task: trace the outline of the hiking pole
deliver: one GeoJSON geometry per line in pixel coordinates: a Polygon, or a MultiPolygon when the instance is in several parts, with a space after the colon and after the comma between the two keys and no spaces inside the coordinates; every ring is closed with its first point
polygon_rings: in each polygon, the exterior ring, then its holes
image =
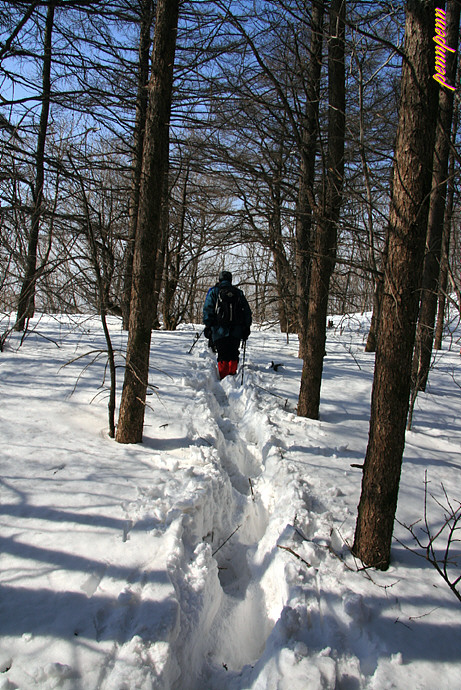
{"type": "Polygon", "coordinates": [[[193,343],[189,350],[188,349],[188,354],[190,354],[200,338],[203,335],[204,331],[203,329],[202,332],[198,333],[195,334],[195,338],[193,343]]]}
{"type": "Polygon", "coordinates": [[[243,385],[244,375],[245,360],[246,354],[246,340],[244,340],[243,343],[243,351],[242,366],[242,370],[241,385],[243,385]]]}

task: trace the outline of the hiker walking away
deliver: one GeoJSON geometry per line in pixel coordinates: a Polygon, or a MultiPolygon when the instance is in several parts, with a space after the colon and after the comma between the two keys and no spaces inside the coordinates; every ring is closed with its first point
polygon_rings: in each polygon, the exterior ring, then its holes
{"type": "Polygon", "coordinates": [[[219,275],[219,282],[208,291],[203,308],[203,321],[205,325],[204,335],[208,338],[210,348],[217,352],[218,370],[221,379],[228,375],[236,375],[238,366],[240,341],[246,341],[250,334],[250,329],[252,322],[252,313],[244,294],[240,289],[232,285],[232,274],[228,271],[222,270],[219,275]]]}

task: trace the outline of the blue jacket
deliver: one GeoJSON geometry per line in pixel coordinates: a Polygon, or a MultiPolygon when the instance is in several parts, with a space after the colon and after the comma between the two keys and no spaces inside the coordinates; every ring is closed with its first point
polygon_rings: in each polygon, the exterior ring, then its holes
{"type": "Polygon", "coordinates": [[[252,313],[244,294],[240,289],[236,288],[240,294],[243,307],[243,318],[241,323],[236,323],[229,326],[218,326],[216,323],[216,317],[215,310],[218,294],[221,287],[228,287],[232,284],[227,281],[222,281],[208,290],[203,309],[203,323],[211,328],[213,342],[228,337],[233,337],[239,340],[243,340],[247,338],[249,334],[252,321],[252,313]]]}

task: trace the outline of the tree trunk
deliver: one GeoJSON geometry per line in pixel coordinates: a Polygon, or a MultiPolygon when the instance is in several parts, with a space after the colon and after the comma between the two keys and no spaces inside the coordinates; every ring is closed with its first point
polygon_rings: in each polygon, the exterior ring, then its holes
{"type": "Polygon", "coordinates": [[[375,280],[373,296],[373,304],[372,315],[365,348],[365,352],[369,352],[373,353],[376,351],[377,341],[377,336],[380,314],[380,308],[382,292],[382,281],[378,275],[375,280]]]}
{"type": "Polygon", "coordinates": [[[302,375],[298,406],[298,415],[318,419],[320,401],[320,393],[326,337],[326,324],[330,279],[334,268],[336,257],[337,223],[341,206],[344,168],[345,108],[345,66],[344,62],[345,10],[345,0],[332,0],[330,8],[330,24],[328,48],[328,71],[329,93],[327,168],[326,175],[326,194],[323,212],[318,220],[311,269],[307,331],[304,346],[302,375]]]}
{"type": "Polygon", "coordinates": [[[189,189],[190,165],[190,161],[186,161],[179,214],[178,232],[175,238],[175,245],[171,250],[166,246],[164,266],[164,284],[163,307],[163,325],[166,330],[175,330],[178,323],[178,314],[174,312],[174,302],[176,291],[178,287],[181,270],[181,252],[184,241],[186,217],[189,189]]]}
{"type": "Polygon", "coordinates": [[[278,308],[280,327],[281,332],[286,333],[297,333],[297,318],[295,300],[295,278],[293,269],[287,258],[284,245],[281,220],[281,210],[280,185],[276,184],[272,191],[271,197],[273,202],[273,208],[268,221],[269,231],[269,244],[273,259],[274,270],[276,279],[276,285],[278,301],[278,308]]]}
{"type": "Polygon", "coordinates": [[[445,314],[446,300],[446,293],[448,282],[449,252],[454,204],[454,193],[455,187],[454,183],[455,163],[455,141],[457,133],[458,123],[458,113],[459,109],[456,101],[453,121],[452,144],[450,155],[447,196],[444,220],[444,224],[442,240],[439,282],[438,309],[434,343],[434,349],[439,350],[442,348],[443,331],[445,314]]]}
{"type": "MultiPolygon", "coordinates": [[[[354,51],[355,63],[359,80],[358,85],[359,109],[359,149],[366,192],[366,222],[369,246],[369,256],[370,268],[373,274],[373,281],[374,285],[373,296],[373,305],[372,316],[365,349],[366,352],[376,352],[376,342],[380,313],[380,304],[382,292],[382,274],[378,270],[377,264],[375,256],[376,246],[373,216],[373,198],[370,171],[367,158],[366,149],[365,117],[364,94],[363,63],[363,57],[361,61],[354,51]]],[[[382,264],[384,264],[387,250],[387,239],[385,246],[382,259],[382,264]]]]}
{"type": "Polygon", "coordinates": [[[98,301],[98,309],[100,316],[107,347],[108,361],[110,377],[110,383],[108,407],[109,437],[114,439],[115,435],[116,382],[116,372],[115,355],[107,322],[110,290],[110,281],[104,268],[104,259],[101,258],[107,248],[95,235],[88,200],[88,196],[85,189],[83,178],[69,155],[73,169],[81,190],[86,226],[85,231],[88,241],[91,259],[96,278],[96,286],[98,301]]]}
{"type": "MultiPolygon", "coordinates": [[[[433,164],[432,185],[423,273],[421,301],[412,374],[412,382],[413,396],[418,390],[425,391],[431,362],[435,320],[437,308],[438,287],[446,198],[447,180],[454,98],[453,92],[442,85],[439,89],[438,113],[433,164]]],[[[460,14],[460,2],[449,2],[446,14],[446,44],[456,52],[458,45],[460,14]]],[[[456,68],[456,53],[446,52],[446,78],[450,84],[455,84],[456,68]]]]}
{"type": "Polygon", "coordinates": [[[153,310],[156,260],[161,228],[162,193],[164,186],[164,177],[168,168],[169,129],[175,49],[179,8],[179,0],[158,0],[152,60],[152,74],[149,83],[149,101],[144,144],[138,218],[134,255],[129,330],[125,375],[116,440],[122,443],[134,443],[142,441],[146,395],[148,382],[150,341],[154,315],[153,310]]]}
{"type": "Polygon", "coordinates": [[[148,100],[149,61],[151,42],[151,31],[154,14],[153,0],[142,0],[139,46],[138,79],[138,87],[136,101],[136,111],[134,131],[134,153],[132,169],[132,181],[129,216],[129,232],[128,241],[125,252],[125,265],[122,298],[122,309],[123,327],[126,331],[129,326],[129,320],[131,293],[134,249],[138,216],[144,138],[146,123],[148,100]]]}
{"type": "Polygon", "coordinates": [[[169,225],[168,172],[164,178],[165,183],[164,186],[160,225],[160,238],[157,253],[154,286],[153,311],[153,329],[159,329],[161,325],[159,317],[159,305],[164,277],[164,269],[166,258],[168,241],[169,225]]]}
{"type": "MultiPolygon", "coordinates": [[[[375,280],[373,298],[373,308],[371,321],[365,348],[365,352],[376,352],[377,342],[377,336],[379,329],[381,310],[381,303],[383,292],[383,288],[384,276],[382,272],[376,276],[375,280]]],[[[389,228],[387,228],[386,233],[385,242],[381,259],[381,264],[384,268],[387,261],[389,233],[389,228]]]]}
{"type": "Polygon", "coordinates": [[[25,329],[27,320],[33,317],[35,309],[35,297],[37,277],[37,255],[40,223],[43,211],[43,200],[45,148],[49,115],[51,91],[52,34],[53,30],[55,7],[55,2],[49,1],[45,27],[42,84],[42,104],[37,141],[35,179],[33,191],[34,201],[31,220],[31,225],[26,262],[25,274],[19,298],[16,324],[15,329],[20,332],[25,329]]]}
{"type": "Polygon", "coordinates": [[[278,311],[280,327],[280,332],[289,334],[298,332],[297,324],[298,324],[295,302],[295,279],[292,268],[287,259],[283,250],[279,244],[272,252],[273,256],[278,303],[278,311]]]}
{"type": "Polygon", "coordinates": [[[369,439],[365,462],[353,553],[367,565],[385,570],[389,567],[391,542],[398,494],[410,389],[411,365],[418,308],[418,298],[427,224],[436,114],[437,85],[432,77],[434,48],[433,38],[435,2],[423,0],[408,0],[406,7],[405,40],[392,194],[389,221],[389,238],[388,257],[385,273],[372,397],[369,439]]]}
{"type": "Polygon", "coordinates": [[[308,312],[311,260],[312,253],[311,238],[314,192],[316,151],[319,127],[318,123],[320,94],[320,82],[322,58],[324,1],[312,3],[310,58],[307,73],[307,97],[305,117],[302,126],[302,134],[301,167],[297,202],[296,233],[296,282],[298,329],[300,346],[299,355],[304,358],[308,323],[308,312]]]}

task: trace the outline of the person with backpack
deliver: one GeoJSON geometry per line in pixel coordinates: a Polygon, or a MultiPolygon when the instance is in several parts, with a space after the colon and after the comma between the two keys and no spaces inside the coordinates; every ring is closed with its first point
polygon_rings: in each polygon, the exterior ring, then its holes
{"type": "Polygon", "coordinates": [[[236,375],[238,366],[240,341],[246,341],[250,334],[250,329],[252,322],[252,313],[247,300],[242,290],[232,285],[232,274],[228,271],[222,270],[219,275],[219,282],[208,291],[203,308],[203,321],[205,325],[204,334],[209,342],[209,346],[217,353],[218,369],[220,380],[229,375],[236,375]]]}

